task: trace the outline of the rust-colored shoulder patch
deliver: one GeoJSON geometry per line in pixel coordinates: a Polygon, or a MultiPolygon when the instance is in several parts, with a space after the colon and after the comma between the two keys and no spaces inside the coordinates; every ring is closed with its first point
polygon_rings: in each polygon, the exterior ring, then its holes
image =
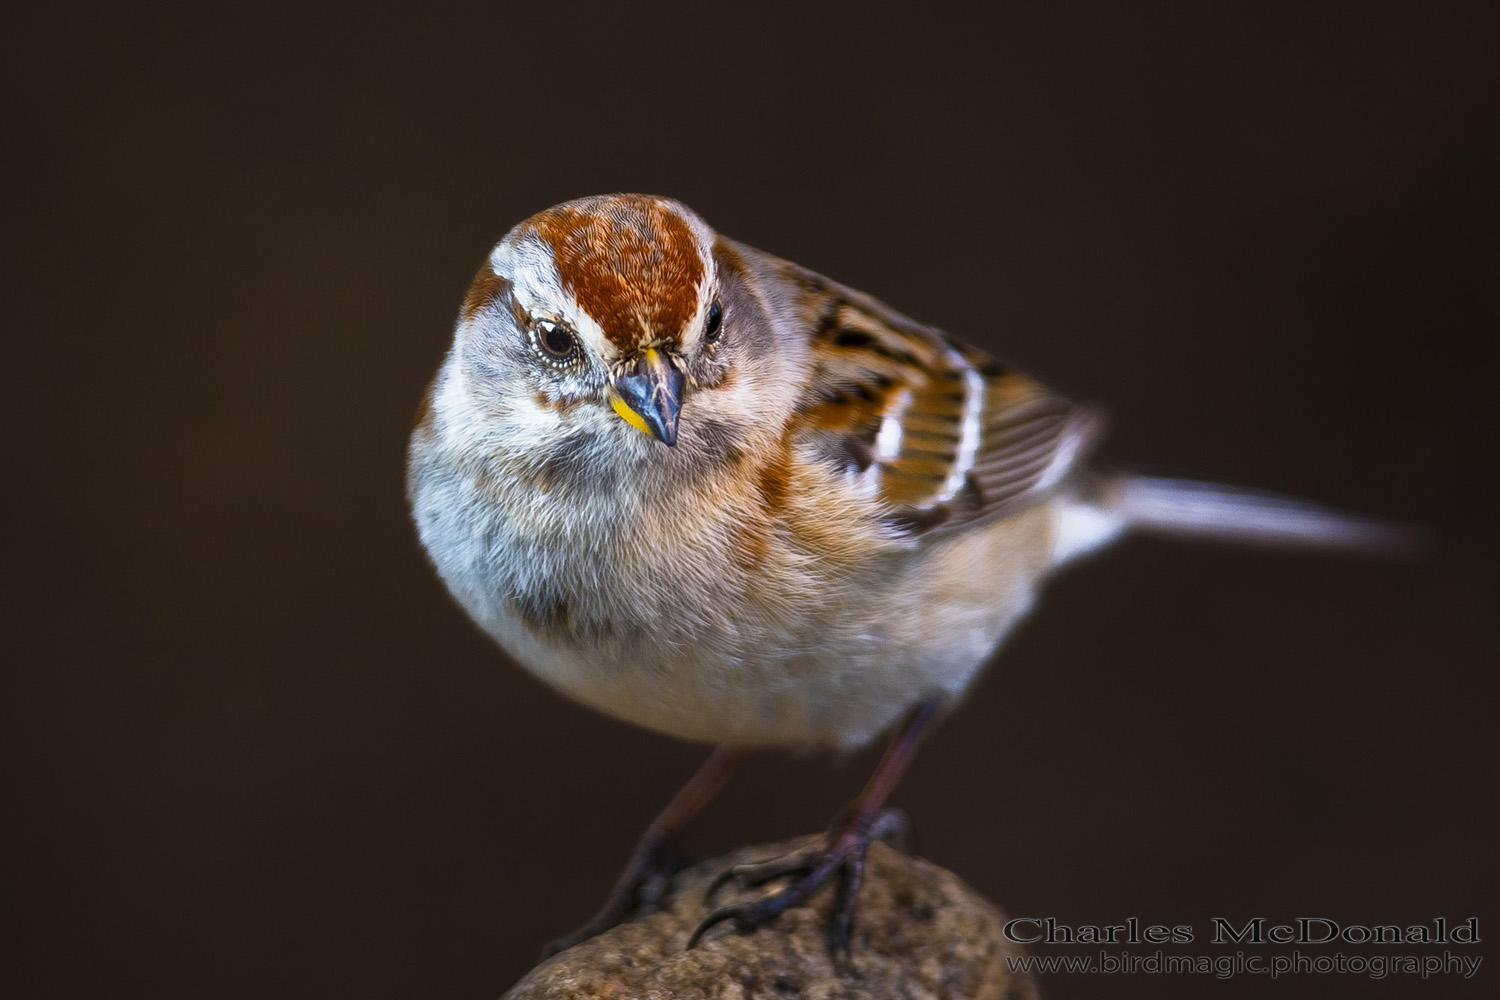
{"type": "Polygon", "coordinates": [[[588,209],[569,204],[544,211],[524,224],[552,248],[560,280],[581,306],[600,325],[606,337],[624,352],[652,341],[678,339],[697,309],[698,286],[705,272],[693,231],[673,210],[654,199],[638,195],[622,195],[603,200],[588,209]]]}
{"type": "Polygon", "coordinates": [[[488,259],[475,275],[462,304],[462,318],[466,321],[470,321],[481,311],[509,291],[511,284],[508,280],[496,274],[488,259]]]}
{"type": "Polygon", "coordinates": [[[785,506],[791,491],[792,467],[791,438],[793,427],[789,424],[774,452],[759,471],[758,484],[763,508],[772,516],[778,515],[785,506]]]}

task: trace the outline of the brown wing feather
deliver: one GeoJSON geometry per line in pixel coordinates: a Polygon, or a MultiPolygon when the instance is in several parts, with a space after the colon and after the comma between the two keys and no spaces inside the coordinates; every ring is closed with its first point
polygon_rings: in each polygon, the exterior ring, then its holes
{"type": "Polygon", "coordinates": [[[891,529],[909,535],[940,533],[1022,508],[1050,494],[1098,438],[1104,424],[1094,411],[1077,405],[979,351],[914,322],[865,295],[789,264],[789,277],[800,290],[802,314],[809,317],[814,371],[800,409],[810,434],[854,475],[868,477],[887,508],[891,529]]]}

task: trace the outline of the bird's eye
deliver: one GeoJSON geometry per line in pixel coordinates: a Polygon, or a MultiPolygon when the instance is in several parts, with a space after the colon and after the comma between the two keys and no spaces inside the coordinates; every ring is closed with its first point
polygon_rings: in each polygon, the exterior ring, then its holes
{"type": "Polygon", "coordinates": [[[564,324],[549,320],[538,320],[534,325],[534,340],[541,353],[553,361],[570,361],[579,351],[579,345],[576,337],[572,330],[564,324]]]}
{"type": "Polygon", "coordinates": [[[704,333],[704,341],[711,343],[717,340],[721,334],[722,310],[719,302],[715,299],[710,308],[706,321],[704,333]]]}

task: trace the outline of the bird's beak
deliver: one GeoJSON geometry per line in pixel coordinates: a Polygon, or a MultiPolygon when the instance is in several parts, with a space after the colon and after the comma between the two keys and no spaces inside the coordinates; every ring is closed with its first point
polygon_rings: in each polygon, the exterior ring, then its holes
{"type": "Polygon", "coordinates": [[[678,417],[685,388],[685,377],[666,355],[653,348],[646,348],[637,355],[633,365],[612,380],[608,394],[613,409],[628,423],[669,446],[676,445],[678,417]]]}

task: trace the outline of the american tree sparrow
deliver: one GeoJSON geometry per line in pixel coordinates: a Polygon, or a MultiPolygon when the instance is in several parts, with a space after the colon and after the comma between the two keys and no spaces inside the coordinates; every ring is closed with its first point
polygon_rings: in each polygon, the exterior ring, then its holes
{"type": "Polygon", "coordinates": [[[649,830],[603,911],[562,946],[599,932],[662,891],[677,832],[718,791],[747,747],[854,748],[895,729],[884,761],[817,851],[730,873],[749,886],[790,875],[789,883],[760,900],[710,913],[698,933],[724,921],[750,931],[835,879],[840,887],[830,931],[831,947],[845,953],[867,845],[893,824],[883,804],[931,719],[958,701],[984,663],[1031,606],[1050,571],[1133,530],[1328,548],[1384,547],[1408,540],[1400,529],[1281,497],[1201,483],[1102,472],[1085,463],[1103,428],[1100,418],[1012,368],[851,288],[717,234],[686,205],[664,198],[620,194],[567,202],[524,221],[503,238],[475,277],[409,447],[408,495],[421,541],[452,596],[517,662],[570,697],[628,722],[719,748],[649,830]]]}

